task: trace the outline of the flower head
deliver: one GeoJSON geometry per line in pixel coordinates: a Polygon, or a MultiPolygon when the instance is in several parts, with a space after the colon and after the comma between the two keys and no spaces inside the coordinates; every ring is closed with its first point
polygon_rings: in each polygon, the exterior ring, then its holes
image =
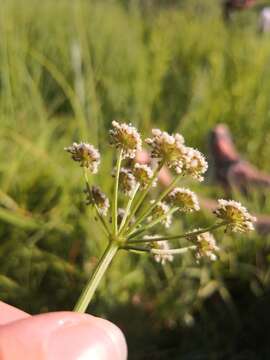
{"type": "Polygon", "coordinates": [[[141,150],[142,141],[138,132],[136,128],[129,124],[124,123],[120,124],[116,121],[112,122],[113,129],[109,130],[110,138],[110,143],[118,148],[123,150],[123,158],[133,158],[136,156],[136,152],[141,150]]]}
{"type": "Polygon", "coordinates": [[[203,154],[199,151],[195,149],[190,147],[186,147],[186,151],[184,165],[183,171],[184,171],[186,175],[189,175],[195,179],[199,181],[203,181],[204,177],[201,175],[206,172],[208,168],[208,164],[203,154]]]}
{"type": "MultiPolygon", "coordinates": [[[[153,176],[153,172],[151,168],[147,165],[146,164],[142,164],[136,163],[132,171],[134,175],[136,180],[140,185],[142,189],[145,189],[151,180],[153,176]]],[[[156,186],[157,182],[156,180],[155,180],[152,185],[153,187],[156,186]]]]}
{"type": "Polygon", "coordinates": [[[91,196],[87,190],[86,190],[88,195],[87,198],[87,204],[93,204],[93,202],[95,203],[99,210],[101,214],[101,215],[106,216],[109,208],[110,206],[109,200],[106,196],[101,190],[100,188],[96,186],[92,186],[90,190],[91,192],[91,196]]]}
{"type": "Polygon", "coordinates": [[[198,199],[195,193],[188,189],[176,187],[169,194],[167,198],[167,201],[174,206],[179,207],[179,210],[183,212],[189,212],[198,211],[200,208],[198,199]]]}
{"type": "MultiPolygon", "coordinates": [[[[196,245],[195,254],[196,259],[199,260],[204,257],[208,257],[211,261],[215,261],[217,258],[215,252],[219,251],[219,247],[216,244],[216,242],[214,236],[209,232],[205,232],[203,233],[195,235],[190,234],[188,238],[191,241],[196,245]]],[[[195,233],[201,229],[195,229],[194,232],[195,233]]]]}
{"type": "Polygon", "coordinates": [[[215,215],[226,222],[228,222],[226,229],[234,232],[238,232],[245,233],[254,230],[254,225],[252,224],[256,221],[256,217],[250,215],[246,208],[239,203],[233,200],[228,200],[220,199],[218,200],[219,206],[214,212],[215,215]]]}
{"type": "Polygon", "coordinates": [[[63,149],[68,152],[73,156],[71,156],[74,161],[80,162],[80,166],[88,168],[92,174],[97,173],[100,162],[100,154],[98,150],[92,145],[91,144],[83,143],[78,144],[75,142],[70,146],[63,149]]]}
{"type": "MultiPolygon", "coordinates": [[[[162,264],[163,266],[166,262],[167,261],[173,261],[173,255],[165,252],[168,250],[170,250],[170,247],[168,242],[164,240],[165,241],[151,241],[149,245],[151,249],[150,251],[154,256],[155,261],[162,264]]],[[[149,236],[145,236],[144,239],[154,239],[159,237],[159,235],[151,235],[153,236],[147,235],[149,236]]]]}
{"type": "MultiPolygon", "coordinates": [[[[171,214],[169,214],[170,207],[166,204],[163,202],[158,202],[155,206],[151,213],[152,214],[148,217],[148,221],[151,222],[163,217],[161,221],[160,221],[166,228],[170,227],[170,226],[172,222],[172,218],[171,214]]],[[[152,200],[151,203],[152,204],[156,201],[152,200]]]]}
{"type": "Polygon", "coordinates": [[[177,174],[180,174],[182,172],[183,162],[185,158],[186,147],[184,145],[184,140],[183,136],[179,134],[171,135],[158,129],[153,129],[152,132],[153,137],[145,140],[148,145],[152,148],[151,154],[152,158],[155,158],[162,162],[170,168],[176,171],[177,174]]]}
{"type": "Polygon", "coordinates": [[[119,177],[119,185],[120,189],[124,192],[125,195],[131,196],[134,189],[136,185],[136,181],[134,176],[129,169],[125,168],[121,168],[120,170],[119,177]]]}

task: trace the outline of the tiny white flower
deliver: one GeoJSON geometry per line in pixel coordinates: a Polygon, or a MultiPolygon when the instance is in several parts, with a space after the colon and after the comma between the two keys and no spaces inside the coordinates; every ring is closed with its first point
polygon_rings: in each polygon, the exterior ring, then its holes
{"type": "Polygon", "coordinates": [[[151,153],[151,157],[163,162],[169,168],[174,170],[178,174],[182,173],[183,162],[185,158],[186,147],[184,145],[184,139],[182,135],[178,134],[173,135],[169,135],[167,132],[163,132],[159,129],[153,129],[152,132],[153,138],[148,138],[144,141],[152,148],[151,153]]]}
{"type": "Polygon", "coordinates": [[[80,166],[88,168],[90,172],[94,174],[97,173],[100,162],[100,154],[98,150],[92,145],[91,144],[83,143],[77,144],[75,141],[71,146],[64,148],[64,150],[70,153],[73,160],[80,163],[80,166]]]}
{"type": "Polygon", "coordinates": [[[217,209],[213,212],[217,217],[227,222],[228,222],[226,229],[233,232],[238,232],[245,233],[254,230],[254,225],[252,224],[256,221],[256,217],[250,215],[246,208],[238,202],[233,200],[229,200],[219,199],[218,201],[219,205],[217,209]]]}
{"type": "MultiPolygon", "coordinates": [[[[142,189],[145,189],[153,177],[153,172],[151,168],[148,165],[144,164],[136,163],[132,171],[134,175],[136,180],[140,185],[142,189]]],[[[157,182],[157,180],[155,180],[152,185],[154,187],[156,186],[157,182]]]]}
{"type": "Polygon", "coordinates": [[[186,147],[185,161],[184,162],[183,170],[186,175],[189,175],[195,179],[199,181],[203,181],[204,177],[202,175],[206,172],[208,168],[208,164],[204,156],[201,152],[196,149],[190,147],[186,147]]]}
{"type": "MultiPolygon", "coordinates": [[[[219,251],[219,247],[216,244],[216,242],[214,236],[209,232],[205,232],[203,233],[195,235],[189,234],[188,239],[196,245],[195,254],[196,259],[199,260],[204,257],[205,257],[211,260],[212,261],[216,261],[217,257],[215,253],[219,251]]],[[[195,229],[194,232],[196,232],[200,230],[201,229],[195,229]]]]}
{"type": "MultiPolygon", "coordinates": [[[[164,240],[165,241],[151,241],[149,245],[152,253],[156,262],[161,263],[163,266],[167,261],[172,262],[173,260],[173,255],[165,252],[171,249],[168,242],[164,240]],[[158,253],[155,253],[155,250],[158,250],[158,253]]],[[[160,237],[159,235],[151,235],[153,236],[148,235],[143,238],[145,239],[154,239],[160,237]]]]}
{"type": "Polygon", "coordinates": [[[113,129],[109,130],[110,139],[110,143],[118,148],[123,150],[123,158],[135,158],[137,151],[141,151],[141,147],[142,143],[140,135],[135,127],[130,124],[122,123],[121,124],[116,121],[112,122],[113,129]]]}
{"type": "Polygon", "coordinates": [[[120,170],[119,177],[119,186],[121,190],[125,195],[130,196],[131,196],[134,189],[136,185],[136,181],[134,176],[129,169],[125,168],[121,168],[120,170]]]}
{"type": "Polygon", "coordinates": [[[175,187],[169,194],[167,198],[167,201],[174,206],[179,207],[179,211],[186,212],[191,212],[200,210],[200,208],[198,198],[196,194],[190,190],[185,188],[175,187]]]}
{"type": "MultiPolygon", "coordinates": [[[[161,224],[162,224],[167,228],[169,228],[172,222],[172,216],[169,214],[170,208],[168,205],[163,202],[158,202],[155,206],[151,213],[152,214],[148,217],[148,221],[151,222],[158,219],[158,218],[163,217],[162,221],[161,219],[161,224]]],[[[155,201],[153,200],[149,203],[153,204],[155,201]]]]}

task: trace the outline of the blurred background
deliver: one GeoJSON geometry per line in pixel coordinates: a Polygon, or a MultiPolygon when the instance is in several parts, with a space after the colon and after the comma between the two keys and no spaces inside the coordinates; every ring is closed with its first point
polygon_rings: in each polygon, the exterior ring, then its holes
{"type": "Polygon", "coordinates": [[[186,184],[202,198],[203,211],[178,220],[170,231],[175,233],[213,223],[211,211],[214,199],[229,196],[242,202],[259,220],[256,232],[248,236],[229,236],[221,232],[215,234],[221,249],[219,262],[197,265],[188,255],[162,268],[147,256],[119,253],[88,311],[109,319],[121,327],[127,338],[131,360],[152,359],[269,359],[270,286],[269,251],[270,206],[268,189],[270,168],[270,38],[267,7],[270,2],[246,0],[225,1],[213,0],[57,0],[1,0],[0,18],[0,299],[32,313],[71,309],[105,246],[102,233],[86,210],[81,172],[62,149],[75,141],[87,141],[99,147],[102,154],[102,167],[97,179],[104,191],[111,192],[110,170],[113,158],[107,143],[107,131],[113,118],[134,123],[146,137],[153,126],[172,132],[182,132],[187,143],[206,153],[211,166],[204,184],[186,184]],[[227,124],[228,128],[216,127],[219,123],[227,124]]]}

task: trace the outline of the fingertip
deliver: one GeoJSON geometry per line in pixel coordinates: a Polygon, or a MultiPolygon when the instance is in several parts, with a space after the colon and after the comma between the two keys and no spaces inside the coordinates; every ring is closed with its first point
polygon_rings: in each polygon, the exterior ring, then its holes
{"type": "Polygon", "coordinates": [[[119,328],[110,322],[106,320],[86,314],[80,314],[72,312],[57,312],[39,315],[13,322],[0,328],[0,356],[1,360],[15,360],[22,359],[22,355],[29,360],[43,359],[50,360],[57,360],[61,359],[70,360],[84,360],[88,359],[107,360],[127,360],[127,346],[124,336],[119,328]]]}
{"type": "Polygon", "coordinates": [[[79,314],[71,313],[66,315],[73,321],[73,326],[63,326],[54,333],[51,336],[48,342],[48,346],[50,353],[51,359],[65,358],[67,360],[77,359],[82,360],[92,359],[105,360],[127,360],[127,345],[123,334],[117,326],[106,320],[87,314],[79,314]]]}
{"type": "Polygon", "coordinates": [[[30,317],[30,315],[25,312],[14,307],[5,303],[0,301],[0,325],[4,325],[14,321],[19,320],[30,317]]]}

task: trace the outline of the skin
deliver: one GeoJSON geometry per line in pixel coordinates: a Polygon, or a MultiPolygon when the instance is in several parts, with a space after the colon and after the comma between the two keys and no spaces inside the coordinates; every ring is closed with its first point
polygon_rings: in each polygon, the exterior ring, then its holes
{"type": "Polygon", "coordinates": [[[127,360],[127,348],[125,339],[120,329],[110,322],[106,320],[86,314],[80,314],[72,312],[56,312],[32,316],[18,309],[4,303],[0,302],[0,360],[19,360],[23,359],[32,360],[57,360],[61,359],[70,360],[127,360]]]}

